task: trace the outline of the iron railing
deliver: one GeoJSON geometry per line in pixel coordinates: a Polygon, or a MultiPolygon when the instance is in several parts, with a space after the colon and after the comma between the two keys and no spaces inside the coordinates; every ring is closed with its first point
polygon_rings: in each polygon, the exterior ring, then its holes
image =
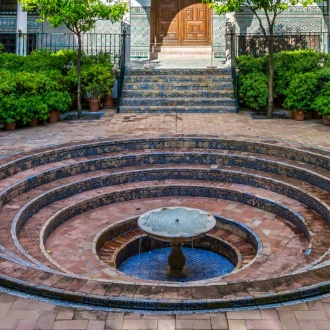
{"type": "MultiPolygon", "coordinates": [[[[324,50],[324,41],[327,40],[327,33],[319,32],[321,33],[303,33],[281,34],[274,34],[274,52],[277,53],[281,51],[302,50],[313,49],[319,52],[324,50]]],[[[233,41],[235,44],[236,56],[243,55],[251,55],[254,57],[259,57],[264,55],[268,53],[268,49],[267,42],[268,37],[265,38],[263,34],[243,34],[242,33],[234,35],[233,41]]]]}
{"type": "MultiPolygon", "coordinates": [[[[30,33],[26,34],[22,33],[0,33],[0,43],[4,45],[5,52],[16,53],[22,55],[28,55],[34,50],[39,50],[43,49],[55,52],[65,49],[78,50],[78,41],[76,36],[72,33],[30,33]]],[[[89,33],[85,34],[82,34],[82,49],[86,55],[93,55],[102,52],[110,53],[115,63],[118,63],[122,52],[122,34],[89,33]]]]}

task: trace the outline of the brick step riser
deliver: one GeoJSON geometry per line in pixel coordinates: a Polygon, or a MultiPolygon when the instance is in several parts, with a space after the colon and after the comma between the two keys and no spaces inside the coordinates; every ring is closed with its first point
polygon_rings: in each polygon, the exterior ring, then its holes
{"type": "Polygon", "coordinates": [[[155,97],[162,98],[178,98],[182,97],[187,98],[187,97],[192,98],[219,98],[217,99],[226,98],[231,98],[233,94],[233,91],[186,91],[168,90],[164,91],[152,90],[128,90],[122,92],[122,99],[131,98],[157,98],[155,97]]]}
{"type": "Polygon", "coordinates": [[[232,113],[236,112],[236,106],[231,106],[202,107],[153,107],[155,106],[148,107],[124,106],[120,106],[120,112],[123,113],[179,113],[232,113]]]}
{"type": "Polygon", "coordinates": [[[210,106],[235,106],[235,100],[231,99],[211,99],[199,100],[201,99],[193,100],[189,98],[187,99],[174,100],[168,99],[147,99],[143,98],[139,99],[131,99],[127,98],[122,100],[121,106],[187,106],[201,106],[205,107],[210,106]]]}

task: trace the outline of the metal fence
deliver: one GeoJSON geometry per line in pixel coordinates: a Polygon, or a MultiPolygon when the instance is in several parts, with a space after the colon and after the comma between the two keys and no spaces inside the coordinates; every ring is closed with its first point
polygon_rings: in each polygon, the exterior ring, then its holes
{"type": "MultiPolygon", "coordinates": [[[[78,41],[76,36],[72,33],[30,33],[26,34],[20,33],[0,33],[0,43],[4,45],[5,52],[21,54],[22,55],[28,55],[34,50],[45,49],[54,52],[65,49],[78,50],[78,41]]],[[[87,33],[82,35],[82,50],[88,55],[93,55],[102,52],[110,53],[115,62],[118,63],[121,54],[122,42],[122,34],[87,33]]]]}
{"type": "MultiPolygon", "coordinates": [[[[274,52],[277,53],[281,51],[313,49],[317,51],[324,51],[327,38],[327,34],[322,32],[323,33],[300,33],[288,34],[274,35],[274,52]]],[[[267,45],[269,37],[264,38],[264,35],[250,34],[243,34],[234,34],[233,41],[235,44],[236,56],[243,55],[251,55],[255,57],[259,57],[264,55],[268,53],[268,47],[267,45]]]]}

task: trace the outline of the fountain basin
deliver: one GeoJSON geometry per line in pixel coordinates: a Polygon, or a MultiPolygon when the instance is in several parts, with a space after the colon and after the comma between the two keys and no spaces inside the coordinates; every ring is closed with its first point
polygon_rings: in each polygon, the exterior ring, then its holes
{"type": "Polygon", "coordinates": [[[182,249],[182,244],[187,241],[191,241],[204,235],[214,228],[216,224],[216,221],[213,215],[202,210],[183,207],[165,207],[149,211],[140,216],[138,220],[138,227],[151,236],[162,241],[170,242],[172,249],[168,258],[167,273],[168,277],[180,278],[184,278],[187,276],[186,259],[182,249]]]}
{"type": "Polygon", "coordinates": [[[149,211],[141,215],[138,220],[138,226],[146,233],[151,236],[160,240],[176,244],[183,243],[201,237],[207,233],[216,225],[216,221],[213,215],[202,210],[185,207],[165,207],[149,211]]]}

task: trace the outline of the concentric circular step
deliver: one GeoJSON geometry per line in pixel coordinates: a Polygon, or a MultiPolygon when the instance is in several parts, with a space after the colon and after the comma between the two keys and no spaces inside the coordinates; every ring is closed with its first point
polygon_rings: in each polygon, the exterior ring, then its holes
{"type": "Polygon", "coordinates": [[[330,153],[314,148],[308,148],[280,142],[267,142],[234,140],[211,137],[182,136],[145,139],[99,140],[86,144],[61,145],[0,159],[0,276],[2,289],[29,295],[41,299],[52,299],[62,303],[82,305],[92,308],[177,312],[253,308],[293,302],[304,299],[312,299],[329,292],[330,202],[330,153]],[[164,206],[197,207],[213,214],[219,219],[217,228],[208,235],[229,244],[235,250],[240,261],[235,271],[222,277],[190,282],[170,282],[145,280],[131,277],[117,270],[116,257],[125,246],[142,235],[135,226],[135,219],[144,212],[164,206]]]}

